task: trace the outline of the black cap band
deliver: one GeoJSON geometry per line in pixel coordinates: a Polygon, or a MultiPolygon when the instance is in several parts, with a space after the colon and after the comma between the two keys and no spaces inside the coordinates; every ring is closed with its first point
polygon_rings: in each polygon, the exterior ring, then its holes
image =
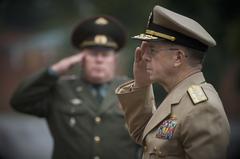
{"type": "MultiPolygon", "coordinates": [[[[166,28],[159,25],[153,24],[155,23],[150,22],[148,25],[147,30],[150,30],[156,32],[160,34],[163,34],[170,37],[176,37],[172,40],[168,39],[161,36],[158,37],[168,40],[169,40],[174,43],[189,47],[195,49],[205,52],[206,50],[207,52],[208,46],[197,40],[189,37],[185,35],[180,33],[166,28]]],[[[150,35],[152,35],[147,32],[145,33],[150,35]]],[[[157,36],[155,33],[154,36],[157,36]]]]}

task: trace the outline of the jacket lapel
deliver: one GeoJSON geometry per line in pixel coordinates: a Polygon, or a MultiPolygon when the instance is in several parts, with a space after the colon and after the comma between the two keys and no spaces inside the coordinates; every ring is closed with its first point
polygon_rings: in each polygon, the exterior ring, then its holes
{"type": "Polygon", "coordinates": [[[143,136],[143,140],[147,134],[156,126],[163,120],[168,116],[171,114],[171,104],[169,102],[169,98],[167,97],[161,104],[158,108],[153,114],[153,115],[148,123],[145,128],[144,131],[143,136]]]}
{"type": "Polygon", "coordinates": [[[147,134],[153,129],[168,116],[172,113],[171,111],[172,106],[178,104],[181,100],[183,96],[186,92],[189,87],[193,84],[199,84],[205,82],[205,79],[202,73],[200,72],[199,72],[192,75],[181,82],[171,91],[158,108],[153,114],[153,115],[146,126],[143,133],[143,137],[142,139],[144,140],[147,134]]]}

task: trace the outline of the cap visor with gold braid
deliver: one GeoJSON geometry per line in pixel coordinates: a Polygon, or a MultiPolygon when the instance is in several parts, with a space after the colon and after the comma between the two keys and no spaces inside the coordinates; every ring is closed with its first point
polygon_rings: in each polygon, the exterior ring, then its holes
{"type": "Polygon", "coordinates": [[[145,31],[145,33],[132,37],[133,39],[137,39],[145,41],[158,41],[165,40],[178,44],[198,50],[205,52],[208,48],[216,45],[215,41],[205,29],[199,24],[195,21],[189,18],[176,13],[169,10],[160,6],[155,6],[152,13],[150,14],[147,27],[145,31]]]}

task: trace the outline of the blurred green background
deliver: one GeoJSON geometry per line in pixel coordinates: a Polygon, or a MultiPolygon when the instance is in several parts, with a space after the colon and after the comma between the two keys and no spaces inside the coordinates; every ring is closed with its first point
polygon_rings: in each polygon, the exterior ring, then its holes
{"type": "MultiPolygon", "coordinates": [[[[140,0],[123,0],[119,1],[113,0],[102,0],[104,1],[91,0],[0,0],[0,45],[1,85],[1,92],[0,110],[9,110],[8,99],[19,80],[26,75],[52,63],[63,57],[76,52],[70,43],[71,32],[74,26],[82,19],[93,15],[108,14],[118,18],[126,26],[129,36],[127,45],[120,55],[120,73],[126,74],[132,78],[132,64],[135,47],[140,44],[135,41],[130,39],[130,37],[143,31],[146,25],[149,14],[153,6],[158,4],[194,19],[207,29],[217,42],[217,47],[209,49],[207,57],[205,61],[204,72],[208,81],[214,84],[217,89],[221,92],[221,96],[230,96],[226,91],[230,91],[239,96],[240,83],[239,66],[240,52],[239,54],[240,28],[240,13],[236,0],[186,0],[182,1],[176,0],[154,0],[150,1],[140,0]],[[231,77],[227,79],[226,74],[231,77]]],[[[165,92],[155,86],[157,103],[160,103],[165,92]]],[[[232,101],[237,99],[222,99],[232,101]]]]}
{"type": "MultiPolygon", "coordinates": [[[[143,31],[147,23],[149,14],[154,5],[161,5],[169,9],[194,19],[200,23],[217,41],[217,46],[208,50],[203,71],[205,73],[207,81],[213,84],[218,91],[224,105],[231,124],[236,121],[239,126],[240,110],[240,51],[240,11],[236,0],[159,0],[76,0],[0,0],[0,99],[0,112],[7,112],[12,111],[9,105],[9,98],[19,82],[29,74],[49,65],[63,57],[73,53],[78,52],[70,45],[70,38],[73,27],[82,19],[93,15],[106,14],[111,15],[119,19],[126,26],[129,36],[127,45],[120,55],[119,70],[119,74],[125,74],[132,77],[132,66],[135,47],[139,45],[138,42],[131,40],[130,37],[143,31]]],[[[165,92],[159,87],[154,85],[154,89],[156,97],[157,103],[160,103],[165,95],[165,92]]]]}

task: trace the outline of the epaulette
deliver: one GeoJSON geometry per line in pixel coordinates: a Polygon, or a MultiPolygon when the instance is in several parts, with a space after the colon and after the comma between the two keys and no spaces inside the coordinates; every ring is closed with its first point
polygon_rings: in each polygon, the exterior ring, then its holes
{"type": "Polygon", "coordinates": [[[208,100],[208,98],[204,91],[202,87],[198,85],[191,85],[188,89],[187,91],[194,105],[195,105],[197,104],[208,100]]]}

